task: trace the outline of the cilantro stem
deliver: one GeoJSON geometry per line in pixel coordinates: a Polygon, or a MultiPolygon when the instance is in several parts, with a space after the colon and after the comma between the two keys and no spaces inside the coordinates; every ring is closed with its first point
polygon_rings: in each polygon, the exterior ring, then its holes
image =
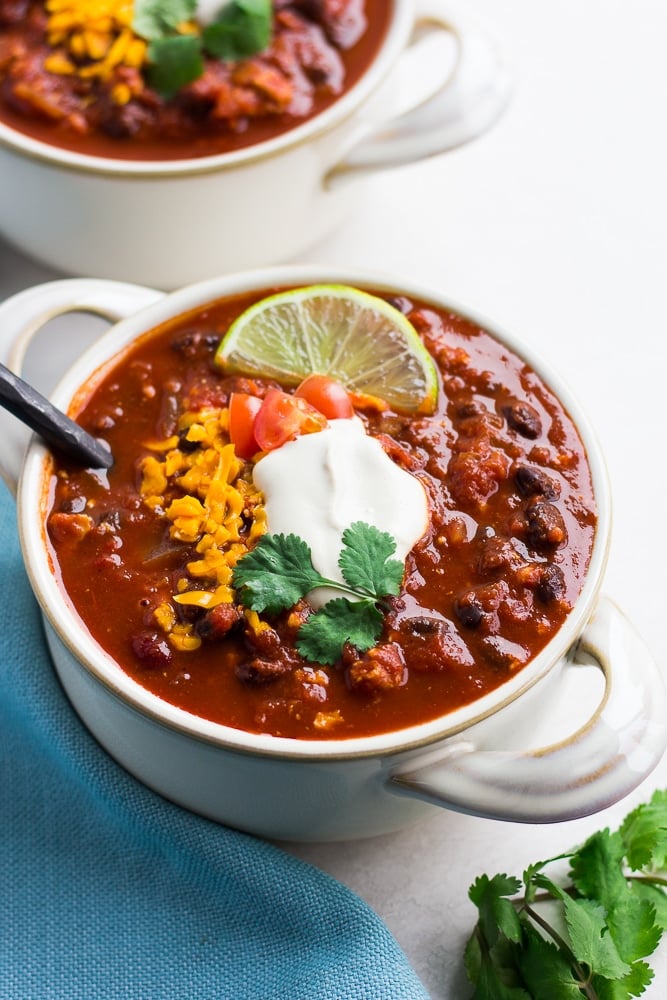
{"type": "Polygon", "coordinates": [[[351,595],[376,602],[378,601],[378,596],[368,589],[361,587],[352,587],[344,583],[323,577],[320,578],[316,586],[327,587],[351,595]]]}
{"type": "Polygon", "coordinates": [[[625,878],[629,881],[632,881],[663,886],[667,886],[667,878],[655,874],[637,875],[628,874],[625,878]]]}
{"type": "Polygon", "coordinates": [[[551,924],[547,921],[529,904],[525,903],[521,909],[548,934],[566,957],[579,981],[578,986],[589,1000],[600,1000],[597,993],[590,982],[590,976],[576,958],[568,944],[551,924]]]}
{"type": "Polygon", "coordinates": [[[342,582],[323,577],[320,577],[318,581],[311,589],[315,589],[319,587],[325,587],[336,590],[344,594],[355,596],[363,600],[369,601],[375,604],[384,612],[391,610],[390,604],[373,591],[362,586],[354,587],[342,582]]]}

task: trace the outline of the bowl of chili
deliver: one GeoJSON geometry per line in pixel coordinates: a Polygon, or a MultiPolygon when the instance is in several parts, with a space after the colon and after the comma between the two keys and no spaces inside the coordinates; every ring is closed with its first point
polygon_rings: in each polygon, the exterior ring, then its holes
{"type": "Polygon", "coordinates": [[[439,0],[345,0],[341,3],[255,0],[253,4],[219,3],[218,21],[206,23],[207,4],[183,0],[158,19],[152,3],[107,1],[92,8],[76,0],[0,0],[0,232],[23,252],[61,271],[132,281],[168,288],[241,268],[269,265],[291,258],[329,233],[363,196],[360,180],[373,171],[411,162],[454,148],[485,131],[498,118],[508,98],[507,74],[488,31],[455,15],[439,0]],[[420,54],[429,40],[450,39],[458,50],[454,72],[442,82],[442,51],[420,54]],[[416,87],[412,111],[398,73],[410,57],[409,78],[416,87]]]}
{"type": "Polygon", "coordinates": [[[3,416],[3,471],[17,491],[19,529],[26,566],[42,612],[56,670],[79,716],[111,755],[146,784],[191,810],[249,832],[286,839],[341,839],[390,831],[417,820],[437,806],[518,822],[554,822],[588,814],[613,803],[639,784],[661,758],[667,737],[664,688],[655,661],[629,622],[601,590],[610,533],[610,494],[603,460],[588,420],[562,380],[516,337],[434,291],[373,274],[294,266],[222,277],[170,293],[109,281],[70,278],[23,292],[1,305],[2,358],[19,370],[28,342],[48,317],[78,309],[105,315],[116,324],[66,372],[51,398],[109,445],[115,458],[110,473],[78,468],[52,453],[9,416],[3,416]],[[222,339],[261,304],[321,294],[321,288],[377,307],[411,330],[436,371],[437,390],[411,412],[368,392],[333,392],[321,373],[293,381],[220,367],[222,339]],[[311,576],[294,583],[317,550],[322,507],[334,519],[343,497],[351,512],[341,530],[345,584],[386,576],[392,567],[366,511],[387,501],[393,526],[427,510],[403,556],[396,586],[381,582],[369,601],[383,620],[369,640],[359,617],[339,628],[340,599],[324,630],[311,576]],[[318,469],[330,465],[343,484],[317,491],[318,469]],[[296,444],[305,456],[299,464],[280,464],[296,444]],[[275,500],[282,490],[287,521],[277,518],[275,500]],[[312,643],[330,639],[334,621],[334,653],[312,643]],[[339,444],[319,458],[335,429],[339,444]]]}

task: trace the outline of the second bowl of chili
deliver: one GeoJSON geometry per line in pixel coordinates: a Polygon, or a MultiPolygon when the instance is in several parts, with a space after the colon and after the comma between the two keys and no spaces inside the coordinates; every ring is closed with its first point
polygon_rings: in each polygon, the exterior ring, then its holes
{"type": "Polygon", "coordinates": [[[201,77],[165,96],[141,76],[142,60],[162,43],[201,44],[202,26],[195,22],[174,27],[175,37],[144,40],[136,31],[154,33],[158,18],[143,18],[140,1],[96,7],[76,2],[52,6],[48,0],[0,1],[0,231],[22,251],[62,271],[144,282],[166,288],[244,267],[272,264],[292,257],[330,232],[357,203],[363,188],[357,181],[372,171],[421,159],[456,147],[485,131],[501,114],[508,97],[507,73],[488,30],[451,15],[442,0],[365,0],[331,4],[267,1],[271,28],[263,50],[247,59],[205,58],[201,77]],[[432,98],[402,116],[406,94],[397,94],[400,58],[413,50],[413,35],[450,38],[458,52],[456,70],[442,83],[441,53],[413,60],[411,73],[422,90],[432,79],[432,98]]]}

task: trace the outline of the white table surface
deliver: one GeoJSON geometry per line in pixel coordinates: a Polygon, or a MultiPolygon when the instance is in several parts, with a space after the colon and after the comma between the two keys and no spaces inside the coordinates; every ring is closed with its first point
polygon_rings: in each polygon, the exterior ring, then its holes
{"type": "MultiPolygon", "coordinates": [[[[440,289],[529,342],[559,370],[583,402],[607,456],[615,508],[613,545],[604,590],[617,600],[645,638],[661,666],[667,671],[666,601],[667,597],[667,464],[665,460],[667,233],[667,6],[663,0],[566,0],[549,6],[529,0],[470,0],[470,9],[483,16],[501,38],[514,79],[514,96],[507,113],[491,133],[459,151],[373,179],[362,211],[325,244],[307,254],[310,261],[381,269],[440,289]]],[[[475,917],[466,889],[481,871],[521,873],[525,864],[577,844],[598,827],[615,825],[656,787],[667,787],[667,765],[665,761],[631,797],[598,816],[549,827],[515,826],[438,811],[418,828],[359,843],[292,846],[294,853],[333,874],[365,898],[390,927],[434,999],[461,1000],[471,994],[462,972],[462,949],[475,917]]],[[[60,274],[31,262],[0,242],[0,298],[60,274]]],[[[667,994],[667,940],[651,961],[658,974],[646,996],[657,999],[667,994]]]]}

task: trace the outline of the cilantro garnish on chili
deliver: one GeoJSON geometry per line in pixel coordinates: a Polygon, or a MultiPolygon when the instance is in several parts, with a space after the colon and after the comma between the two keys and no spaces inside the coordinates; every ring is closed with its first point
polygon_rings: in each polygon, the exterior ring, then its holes
{"type": "Polygon", "coordinates": [[[354,602],[345,597],[332,599],[307,619],[299,630],[296,646],[301,654],[312,662],[334,665],[340,658],[344,644],[348,642],[364,653],[376,643],[382,630],[383,616],[378,606],[385,596],[399,594],[405,566],[398,560],[390,558],[397,547],[391,535],[363,522],[355,522],[342,533],[343,547],[338,561],[345,583],[324,577],[314,568],[308,544],[296,535],[268,534],[261,537],[253,550],[241,558],[235,567],[232,579],[241,603],[255,611],[277,614],[290,608],[315,588],[324,587],[342,591],[354,597],[354,602]]]}
{"type": "Polygon", "coordinates": [[[272,7],[270,0],[233,0],[222,7],[215,20],[201,32],[184,30],[184,26],[194,19],[197,7],[197,0],[135,0],[132,29],[150,43],[148,48],[149,78],[151,84],[163,97],[171,97],[181,88],[199,78],[203,74],[205,54],[227,61],[234,61],[249,57],[267,48],[271,39],[272,7]]]}

